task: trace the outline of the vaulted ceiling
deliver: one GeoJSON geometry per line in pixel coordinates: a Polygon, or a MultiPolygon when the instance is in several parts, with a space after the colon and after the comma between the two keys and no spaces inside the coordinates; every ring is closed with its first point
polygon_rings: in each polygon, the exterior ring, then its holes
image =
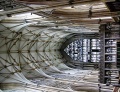
{"type": "MultiPolygon", "coordinates": [[[[67,39],[73,36],[73,33],[78,33],[99,32],[99,25],[108,22],[115,22],[115,21],[119,22],[120,10],[119,6],[119,1],[116,1],[118,2],[113,4],[118,6],[117,7],[114,11],[109,8],[113,5],[111,5],[108,9],[109,4],[104,0],[0,0],[0,43],[1,41],[0,48],[0,83],[26,83],[31,84],[31,82],[26,78],[31,77],[41,77],[54,78],[48,74],[52,72],[63,73],[62,70],[65,69],[72,69],[70,68],[64,64],[64,61],[66,61],[63,57],[60,52],[60,49],[62,45],[66,40],[67,39]]],[[[110,1],[115,1],[113,0],[107,0],[110,1]]],[[[116,7],[115,5],[114,8],[116,7]]]]}

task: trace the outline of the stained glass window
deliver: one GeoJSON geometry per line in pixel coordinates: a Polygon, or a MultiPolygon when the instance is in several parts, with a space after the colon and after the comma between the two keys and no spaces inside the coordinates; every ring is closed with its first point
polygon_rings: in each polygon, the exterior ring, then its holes
{"type": "Polygon", "coordinates": [[[73,42],[66,47],[64,51],[70,56],[73,60],[81,62],[99,62],[100,58],[100,40],[98,39],[81,39],[81,38],[73,42]]]}

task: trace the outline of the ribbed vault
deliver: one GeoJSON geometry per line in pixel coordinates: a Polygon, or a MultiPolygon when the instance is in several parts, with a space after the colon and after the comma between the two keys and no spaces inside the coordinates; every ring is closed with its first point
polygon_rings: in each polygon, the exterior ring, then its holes
{"type": "MultiPolygon", "coordinates": [[[[58,81],[61,83],[66,81],[63,76],[61,80],[51,74],[55,73],[63,73],[62,69],[72,69],[66,65],[73,66],[73,62],[71,62],[69,58],[63,57],[62,55],[67,54],[62,52],[61,56],[60,50],[64,50],[64,49],[68,44],[75,39],[74,37],[75,34],[94,33],[99,32],[99,25],[114,22],[120,22],[120,10],[118,6],[120,6],[119,0],[0,0],[0,89],[5,90],[14,88],[12,92],[73,92],[68,89],[64,90],[60,88],[60,89],[54,87],[52,91],[50,87],[46,87],[46,91],[44,91],[45,87],[41,87],[37,86],[41,91],[35,91],[33,86],[35,85],[30,85],[29,88],[33,89],[33,91],[27,90],[25,89],[27,85],[25,84],[34,84],[28,79],[38,77],[42,79],[46,79],[51,80],[58,81]],[[18,86],[20,90],[15,90],[18,86]],[[56,78],[54,79],[47,79],[49,78],[56,78]],[[113,2],[113,5],[109,4],[113,2]],[[72,41],[70,38],[74,38],[72,41]],[[21,91],[23,86],[23,91],[21,91]]],[[[78,78],[80,79],[74,81],[68,78],[71,74],[66,75],[68,83],[70,86],[69,80],[73,84],[79,82],[86,86],[84,89],[86,90],[87,86],[88,82],[81,82],[80,80],[86,77],[90,77],[88,73],[83,74],[83,70],[73,77],[77,78],[79,74],[84,77],[78,78]]],[[[88,80],[97,80],[98,83],[98,78],[94,76],[98,76],[98,72],[88,80]]],[[[99,86],[101,90],[101,86],[95,84],[95,88],[99,86]]],[[[98,92],[98,88],[97,90],[96,92],[98,92]]],[[[90,85],[91,87],[91,82],[90,85]]]]}
{"type": "Polygon", "coordinates": [[[49,30],[38,25],[36,26],[35,24],[22,22],[22,20],[18,22],[14,21],[16,20],[7,21],[5,20],[0,23],[0,83],[18,83],[33,84],[26,78],[33,77],[42,77],[53,78],[48,74],[52,72],[62,73],[61,69],[71,69],[68,67],[63,63],[64,59],[60,53],[59,50],[61,46],[61,44],[65,41],[65,37],[71,34],[64,31],[55,31],[49,30]]]}

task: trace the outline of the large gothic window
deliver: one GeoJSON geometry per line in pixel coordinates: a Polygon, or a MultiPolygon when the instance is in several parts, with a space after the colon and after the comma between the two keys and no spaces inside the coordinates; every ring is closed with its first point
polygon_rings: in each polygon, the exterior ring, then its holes
{"type": "Polygon", "coordinates": [[[87,39],[89,38],[81,39],[81,38],[73,42],[66,47],[64,51],[70,56],[73,60],[81,62],[99,62],[100,58],[100,40],[98,39],[94,39],[96,38],[90,39],[91,38],[87,39]]]}

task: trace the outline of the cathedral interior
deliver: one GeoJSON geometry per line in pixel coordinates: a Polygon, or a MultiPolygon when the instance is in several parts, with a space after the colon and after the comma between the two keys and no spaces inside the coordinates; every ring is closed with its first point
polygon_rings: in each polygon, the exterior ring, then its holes
{"type": "Polygon", "coordinates": [[[0,0],[0,92],[120,92],[120,0],[0,0]]]}

